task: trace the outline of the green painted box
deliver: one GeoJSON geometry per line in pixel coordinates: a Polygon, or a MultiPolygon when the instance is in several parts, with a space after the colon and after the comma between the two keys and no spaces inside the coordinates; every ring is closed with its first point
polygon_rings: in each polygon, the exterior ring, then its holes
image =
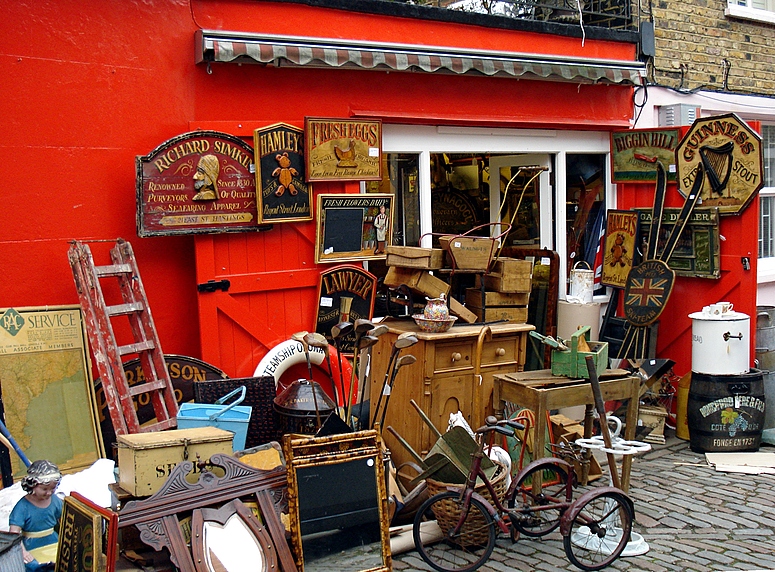
{"type": "Polygon", "coordinates": [[[575,378],[589,378],[586,362],[586,356],[591,355],[594,359],[598,376],[608,367],[608,342],[589,341],[590,331],[590,326],[584,326],[573,333],[570,339],[565,341],[565,345],[570,349],[561,351],[556,349],[552,351],[551,366],[553,375],[575,378]],[[592,351],[588,352],[578,350],[579,339],[583,336],[592,351]]]}

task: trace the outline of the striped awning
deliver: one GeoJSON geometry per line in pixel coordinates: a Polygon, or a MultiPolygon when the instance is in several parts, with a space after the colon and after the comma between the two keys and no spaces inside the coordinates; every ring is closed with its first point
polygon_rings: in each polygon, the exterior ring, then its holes
{"type": "Polygon", "coordinates": [[[204,30],[197,32],[197,62],[222,62],[257,63],[279,67],[286,66],[309,66],[314,67],[435,73],[472,74],[488,76],[543,79],[592,83],[602,82],[639,85],[645,74],[645,64],[636,61],[566,58],[545,55],[503,52],[455,51],[446,48],[414,45],[347,43],[332,39],[319,39],[282,36],[265,36],[204,30]]]}

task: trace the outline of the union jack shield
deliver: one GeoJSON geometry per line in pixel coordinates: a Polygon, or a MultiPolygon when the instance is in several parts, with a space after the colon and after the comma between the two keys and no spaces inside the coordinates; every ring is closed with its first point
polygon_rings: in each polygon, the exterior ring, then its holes
{"type": "Polygon", "coordinates": [[[658,319],[668,300],[675,281],[675,272],[667,266],[666,262],[659,260],[648,260],[632,268],[629,272],[625,288],[624,303],[625,318],[634,326],[648,326],[658,319]]]}

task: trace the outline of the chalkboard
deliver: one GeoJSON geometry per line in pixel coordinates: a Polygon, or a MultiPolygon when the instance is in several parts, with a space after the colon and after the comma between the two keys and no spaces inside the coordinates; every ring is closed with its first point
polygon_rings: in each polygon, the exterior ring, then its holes
{"type": "Polygon", "coordinates": [[[394,198],[392,194],[367,193],[363,194],[318,194],[316,241],[316,263],[380,259],[386,258],[385,248],[390,245],[393,232],[393,210],[394,198]],[[387,222],[387,228],[380,224],[380,222],[387,222]],[[384,216],[380,213],[384,206],[384,216]],[[384,231],[384,241],[380,236],[384,231]]]}
{"type": "Polygon", "coordinates": [[[324,252],[330,251],[339,252],[359,252],[361,248],[364,221],[363,216],[363,209],[329,209],[326,213],[326,220],[324,242],[323,241],[324,252]]]}

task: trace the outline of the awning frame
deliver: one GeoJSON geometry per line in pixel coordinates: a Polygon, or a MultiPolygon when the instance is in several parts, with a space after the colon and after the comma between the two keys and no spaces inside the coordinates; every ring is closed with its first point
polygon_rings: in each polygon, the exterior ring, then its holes
{"type": "Polygon", "coordinates": [[[645,63],[636,61],[564,57],[543,54],[476,50],[461,50],[449,47],[386,43],[372,43],[361,41],[246,33],[211,30],[198,30],[196,36],[196,63],[222,62],[263,64],[278,67],[288,66],[458,74],[563,81],[641,85],[646,72],[645,63]]]}

